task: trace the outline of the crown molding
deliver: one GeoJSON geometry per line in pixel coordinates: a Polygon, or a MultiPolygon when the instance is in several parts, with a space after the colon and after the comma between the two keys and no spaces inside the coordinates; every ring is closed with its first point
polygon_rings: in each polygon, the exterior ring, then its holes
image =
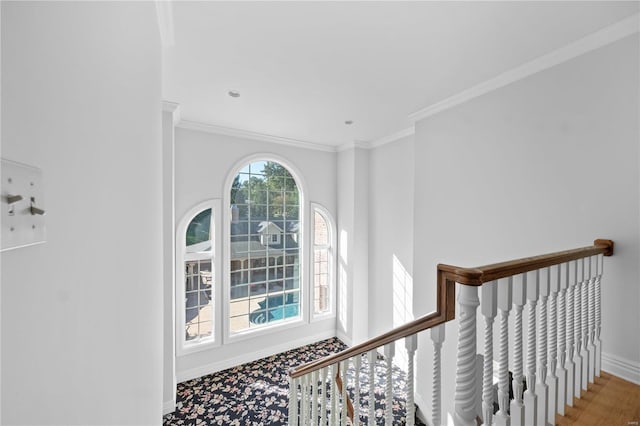
{"type": "Polygon", "coordinates": [[[171,47],[175,45],[173,12],[173,5],[172,0],[155,0],[158,24],[158,25],[162,46],[166,48],[171,47]]]}
{"type": "Polygon", "coordinates": [[[503,73],[495,77],[409,115],[409,121],[415,122],[456,106],[495,90],[567,61],[636,33],[640,30],[640,14],[637,13],[631,16],[584,37],[563,47],[535,59],[503,73]]]}
{"type": "Polygon", "coordinates": [[[355,148],[364,149],[370,149],[371,147],[369,143],[364,141],[353,141],[338,146],[335,150],[338,152],[342,152],[351,149],[357,149],[355,148]]]}
{"type": "Polygon", "coordinates": [[[399,140],[407,137],[415,135],[415,126],[412,126],[371,142],[368,145],[370,149],[382,146],[399,140]]]}
{"type": "Polygon", "coordinates": [[[277,136],[263,134],[255,132],[244,130],[183,120],[175,126],[180,128],[208,133],[216,134],[248,139],[291,146],[313,150],[328,152],[336,152],[336,147],[331,145],[327,145],[277,136]]]}

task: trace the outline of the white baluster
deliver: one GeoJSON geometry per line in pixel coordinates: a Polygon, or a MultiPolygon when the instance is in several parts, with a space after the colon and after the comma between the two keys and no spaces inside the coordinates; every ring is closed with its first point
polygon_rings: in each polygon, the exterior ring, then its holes
{"type": "Polygon", "coordinates": [[[527,372],[526,377],[527,389],[524,394],[525,414],[525,424],[530,425],[538,425],[538,419],[537,412],[538,400],[536,390],[536,328],[536,308],[539,291],[539,271],[531,271],[526,274],[526,283],[528,306],[527,352],[527,372]]]}
{"type": "Polygon", "coordinates": [[[588,343],[587,347],[589,360],[588,367],[588,381],[592,383],[594,382],[595,367],[595,283],[597,275],[597,256],[592,256],[587,260],[590,264],[590,278],[587,284],[588,292],[588,343]]]}
{"type": "Polygon", "coordinates": [[[603,270],[604,256],[600,254],[597,261],[597,275],[595,285],[595,344],[596,348],[595,365],[595,376],[600,377],[601,367],[601,342],[600,338],[601,326],[601,281],[603,270]]]}
{"type": "Polygon", "coordinates": [[[327,419],[327,379],[328,367],[326,367],[321,369],[320,375],[321,377],[321,390],[322,396],[321,400],[320,417],[320,422],[319,424],[323,426],[326,425],[327,419]]]}
{"type": "Polygon", "coordinates": [[[484,283],[481,288],[481,295],[482,299],[481,308],[481,312],[485,319],[485,337],[484,341],[483,376],[482,380],[483,384],[482,399],[483,397],[482,410],[482,418],[485,425],[491,425],[493,422],[493,325],[495,317],[497,313],[497,297],[496,280],[488,283],[484,283]]]}
{"type": "Polygon", "coordinates": [[[477,288],[472,286],[462,285],[458,294],[459,312],[459,328],[457,354],[456,385],[455,396],[455,415],[454,422],[458,425],[471,425],[475,426],[477,389],[476,378],[476,311],[479,304],[477,288]]]}
{"type": "Polygon", "coordinates": [[[509,398],[509,358],[508,351],[509,347],[508,338],[508,318],[512,303],[512,278],[498,280],[497,287],[497,293],[498,313],[500,326],[499,345],[499,357],[498,355],[499,369],[498,373],[499,381],[498,400],[499,410],[494,417],[495,424],[499,426],[510,426],[510,417],[508,412],[509,398]]]}
{"type": "Polygon", "coordinates": [[[538,328],[537,351],[536,389],[537,403],[537,419],[540,424],[545,424],[548,416],[548,387],[546,383],[547,373],[547,347],[548,342],[547,317],[547,310],[548,298],[550,291],[550,272],[549,268],[543,268],[538,271],[539,283],[539,293],[540,295],[538,328]]]}
{"type": "Polygon", "coordinates": [[[546,383],[548,387],[548,400],[547,423],[551,424],[555,424],[555,416],[557,411],[558,395],[557,391],[558,387],[558,379],[556,375],[557,367],[557,342],[558,338],[557,327],[558,320],[557,313],[557,296],[560,289],[560,276],[561,270],[560,265],[554,265],[549,268],[550,274],[549,278],[550,280],[549,317],[549,368],[546,383]]]}
{"type": "Polygon", "coordinates": [[[415,413],[414,390],[414,359],[417,348],[417,335],[415,334],[405,337],[405,347],[407,351],[407,386],[406,409],[406,426],[414,426],[415,422],[415,413]]]}
{"type": "Polygon", "coordinates": [[[312,394],[311,399],[311,412],[310,416],[311,420],[311,424],[317,424],[318,418],[318,386],[319,388],[318,380],[319,372],[320,371],[316,370],[311,373],[311,390],[312,394]]]}
{"type": "Polygon", "coordinates": [[[377,357],[377,351],[378,350],[374,349],[368,352],[369,374],[369,383],[368,406],[368,425],[376,425],[375,408],[375,400],[376,402],[375,393],[375,368],[377,357]]]}
{"type": "Polygon", "coordinates": [[[349,359],[340,362],[341,379],[342,383],[341,398],[342,403],[341,416],[341,426],[347,426],[348,412],[347,385],[347,376],[349,359]]]}
{"type": "Polygon", "coordinates": [[[354,378],[355,376],[354,399],[354,418],[353,420],[355,425],[360,425],[360,375],[362,355],[357,355],[354,359],[354,367],[355,371],[354,378]]]}
{"type": "Polygon", "coordinates": [[[590,267],[589,258],[583,258],[583,281],[581,285],[581,327],[582,337],[581,356],[583,364],[582,366],[581,385],[583,391],[587,391],[588,387],[588,369],[589,363],[588,340],[588,290],[590,278],[590,267]]]}
{"type": "Polygon", "coordinates": [[[515,314],[514,323],[514,367],[512,384],[513,388],[514,398],[511,402],[510,410],[511,426],[524,426],[525,416],[524,418],[523,383],[523,351],[522,346],[523,342],[522,323],[522,317],[523,307],[526,301],[526,276],[523,274],[513,277],[513,301],[515,314]]]}
{"type": "Polygon", "coordinates": [[[301,406],[300,411],[301,413],[300,418],[303,425],[309,424],[308,420],[309,402],[309,394],[308,390],[309,378],[308,374],[301,377],[301,406]]]}
{"type": "Polygon", "coordinates": [[[336,380],[339,368],[339,364],[336,363],[331,366],[330,382],[331,384],[331,402],[330,425],[337,425],[339,421],[339,417],[338,398],[339,400],[338,388],[336,380]]]}
{"type": "Polygon", "coordinates": [[[297,413],[298,403],[297,388],[299,383],[299,379],[289,377],[289,397],[288,418],[288,422],[289,426],[298,426],[298,411],[297,413]]]}
{"type": "Polygon", "coordinates": [[[567,327],[567,301],[566,294],[568,285],[569,267],[568,262],[560,265],[560,289],[558,299],[559,320],[558,327],[558,337],[559,353],[558,366],[556,372],[558,378],[557,405],[557,410],[559,414],[564,415],[567,402],[567,370],[565,367],[567,344],[566,338],[567,334],[566,325],[567,327]]]}
{"type": "Polygon", "coordinates": [[[569,261],[567,272],[567,282],[568,286],[567,293],[567,352],[566,367],[567,371],[566,394],[566,405],[573,408],[574,402],[574,397],[575,385],[574,387],[576,366],[574,363],[575,341],[574,342],[575,334],[574,330],[575,318],[575,290],[577,261],[569,261]]]}
{"type": "Polygon", "coordinates": [[[432,411],[432,422],[433,426],[441,426],[441,415],[442,411],[441,398],[441,394],[442,390],[441,385],[441,353],[442,345],[445,339],[445,325],[441,324],[431,329],[431,337],[434,346],[433,359],[433,374],[432,411]]]}
{"type": "Polygon", "coordinates": [[[393,364],[392,364],[395,353],[395,343],[390,343],[384,346],[384,354],[386,362],[387,369],[386,370],[386,386],[385,419],[385,424],[392,424],[393,422],[393,364]]]}
{"type": "Polygon", "coordinates": [[[575,366],[574,389],[574,395],[577,399],[581,397],[582,374],[583,369],[582,367],[583,361],[581,356],[582,348],[582,295],[581,288],[582,290],[583,266],[582,258],[576,261],[576,282],[574,292],[574,323],[575,345],[574,362],[575,366]]]}

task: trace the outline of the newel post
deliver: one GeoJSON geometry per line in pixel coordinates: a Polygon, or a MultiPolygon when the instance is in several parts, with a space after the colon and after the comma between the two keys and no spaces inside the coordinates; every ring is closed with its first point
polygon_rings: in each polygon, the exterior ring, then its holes
{"type": "Polygon", "coordinates": [[[476,355],[477,351],[476,332],[476,313],[479,303],[477,287],[465,285],[461,285],[458,297],[459,311],[459,328],[457,354],[455,402],[455,414],[454,421],[456,425],[475,426],[476,422],[477,389],[476,376],[476,355]]]}

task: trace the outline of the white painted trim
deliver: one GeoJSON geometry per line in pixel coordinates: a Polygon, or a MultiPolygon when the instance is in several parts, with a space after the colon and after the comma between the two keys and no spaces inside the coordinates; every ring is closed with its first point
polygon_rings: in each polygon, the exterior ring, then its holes
{"type": "Polygon", "coordinates": [[[430,418],[426,414],[424,410],[431,407],[431,403],[427,405],[424,401],[422,397],[418,392],[414,392],[414,402],[417,406],[416,412],[416,416],[426,425],[431,426],[430,418]]]}
{"type": "Polygon", "coordinates": [[[262,358],[303,346],[323,340],[328,339],[335,336],[334,331],[327,331],[311,336],[307,336],[296,340],[277,345],[270,346],[260,350],[244,354],[231,358],[186,370],[178,373],[178,382],[182,382],[214,373],[219,371],[246,363],[258,360],[262,358]]]}
{"type": "Polygon", "coordinates": [[[156,8],[159,32],[163,48],[171,47],[175,45],[173,11],[173,5],[172,0],[156,0],[156,8]]]}
{"type": "Polygon", "coordinates": [[[182,120],[176,126],[184,129],[229,136],[279,144],[320,151],[329,152],[336,152],[335,146],[299,140],[277,136],[263,134],[246,130],[238,129],[189,121],[182,120]]]}
{"type": "Polygon", "coordinates": [[[353,342],[351,337],[347,336],[348,335],[343,332],[344,331],[338,330],[336,332],[336,337],[344,343],[349,347],[353,346],[353,342]]]}
{"type": "Polygon", "coordinates": [[[409,121],[415,122],[436,114],[510,84],[604,46],[640,31],[640,14],[635,14],[629,17],[611,25],[567,45],[505,72],[495,77],[409,115],[409,121]]]}
{"type": "Polygon", "coordinates": [[[163,112],[167,112],[173,114],[173,125],[175,126],[181,119],[181,108],[179,103],[164,100],[163,102],[162,100],[162,108],[163,112]]]}
{"type": "Polygon", "coordinates": [[[164,401],[163,403],[162,414],[163,416],[167,414],[173,413],[176,409],[176,400],[174,396],[174,399],[168,401],[164,401]]]}
{"type": "Polygon", "coordinates": [[[371,145],[367,142],[363,141],[353,141],[338,146],[335,150],[338,152],[346,151],[346,150],[358,148],[363,149],[369,149],[371,145]]]}
{"type": "Polygon", "coordinates": [[[368,146],[371,149],[385,145],[413,135],[415,134],[415,126],[412,126],[399,131],[395,133],[376,140],[371,142],[368,146]]]}
{"type": "Polygon", "coordinates": [[[633,361],[604,352],[602,354],[602,370],[633,383],[640,385],[640,363],[633,361]]]}
{"type": "Polygon", "coordinates": [[[337,305],[337,256],[337,229],[336,222],[333,216],[321,203],[311,202],[310,205],[309,230],[310,228],[309,237],[310,242],[309,255],[309,309],[311,318],[310,322],[315,322],[336,317],[337,305]],[[315,217],[314,218],[316,210],[324,218],[328,228],[328,234],[329,241],[328,245],[329,253],[329,263],[328,268],[330,272],[329,281],[329,290],[330,288],[329,302],[330,308],[328,312],[317,314],[314,313],[315,285],[315,217]]]}

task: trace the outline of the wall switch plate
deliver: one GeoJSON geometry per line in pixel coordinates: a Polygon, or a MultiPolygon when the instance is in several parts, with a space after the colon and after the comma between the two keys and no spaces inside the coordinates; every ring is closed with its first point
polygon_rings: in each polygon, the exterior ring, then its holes
{"type": "Polygon", "coordinates": [[[46,238],[45,219],[46,210],[44,206],[43,191],[43,178],[41,169],[0,158],[1,163],[0,203],[2,224],[0,251],[4,251],[36,244],[44,243],[46,238]]]}

